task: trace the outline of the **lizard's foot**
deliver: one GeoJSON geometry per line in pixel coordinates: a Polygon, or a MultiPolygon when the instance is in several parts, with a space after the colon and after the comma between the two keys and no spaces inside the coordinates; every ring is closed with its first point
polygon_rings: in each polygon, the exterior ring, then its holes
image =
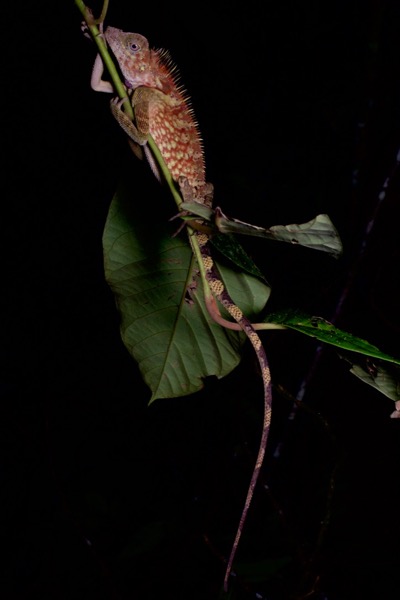
{"type": "Polygon", "coordinates": [[[187,202],[191,202],[195,201],[195,190],[190,184],[187,178],[188,177],[180,176],[178,180],[179,188],[184,201],[187,202]]]}
{"type": "MultiPolygon", "coordinates": [[[[140,131],[135,124],[122,109],[123,104],[130,101],[129,97],[125,96],[124,98],[114,97],[110,103],[110,107],[112,114],[124,131],[133,142],[141,146],[146,146],[148,139],[148,135],[140,131]]],[[[152,166],[151,157],[149,157],[150,166],[152,166]]]]}
{"type": "Polygon", "coordinates": [[[391,413],[390,417],[393,418],[400,418],[400,401],[396,401],[395,406],[396,410],[395,411],[391,413]]]}
{"type": "Polygon", "coordinates": [[[214,187],[210,182],[205,182],[197,186],[191,185],[186,177],[180,176],[178,180],[179,188],[182,195],[184,201],[189,203],[192,202],[197,202],[204,205],[210,207],[212,204],[214,187]]]}
{"type": "Polygon", "coordinates": [[[90,33],[89,32],[89,27],[86,21],[82,21],[81,24],[81,32],[83,33],[84,37],[86,37],[90,39],[92,39],[92,37],[90,33]]]}
{"type": "MultiPolygon", "coordinates": [[[[179,190],[185,203],[196,203],[205,206],[212,206],[213,186],[211,183],[205,183],[199,186],[195,186],[191,185],[186,177],[180,176],[178,179],[179,190]]],[[[179,229],[177,233],[179,233],[184,225],[189,225],[191,228],[209,235],[213,233],[213,228],[206,224],[206,221],[195,218],[190,218],[191,213],[188,211],[181,211],[174,218],[179,217],[183,218],[184,222],[179,229]]]]}
{"type": "Polygon", "coordinates": [[[89,31],[89,26],[92,26],[98,24],[99,30],[100,32],[97,37],[101,37],[106,43],[105,37],[103,31],[103,21],[99,22],[95,19],[91,10],[89,7],[86,7],[85,13],[86,15],[86,20],[82,21],[81,26],[81,30],[84,36],[92,40],[92,36],[89,31]]]}
{"type": "Polygon", "coordinates": [[[112,111],[116,110],[114,109],[121,110],[124,103],[129,102],[129,98],[127,97],[121,99],[117,96],[115,97],[113,97],[110,102],[111,108],[112,111]]]}

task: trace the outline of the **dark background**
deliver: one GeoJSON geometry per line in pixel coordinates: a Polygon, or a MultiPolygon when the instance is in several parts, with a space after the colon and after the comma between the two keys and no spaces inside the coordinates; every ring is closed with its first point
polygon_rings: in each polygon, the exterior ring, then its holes
{"type": "MultiPolygon", "coordinates": [[[[150,393],[119,338],[118,315],[103,275],[101,235],[121,168],[130,160],[137,201],[153,202],[148,228],[157,203],[170,200],[142,164],[131,158],[126,142],[110,116],[107,96],[94,93],[88,86],[95,48],[80,32],[80,13],[72,2],[23,3],[3,9],[3,192],[2,231],[3,249],[1,393],[1,536],[6,556],[1,565],[0,589],[2,599],[131,599],[175,598],[212,599],[220,597],[224,563],[234,536],[258,446],[262,416],[262,391],[252,350],[246,346],[242,365],[222,381],[206,381],[204,391],[186,398],[157,401],[148,407],[150,393]]],[[[395,0],[321,2],[171,3],[130,3],[113,0],[107,23],[144,34],[155,47],[167,47],[178,65],[203,133],[209,180],[215,184],[215,201],[231,216],[262,225],[302,222],[327,212],[341,235],[345,255],[339,260],[301,248],[245,239],[244,245],[272,285],[271,310],[293,307],[330,319],[343,328],[399,357],[399,174],[395,170],[400,137],[400,4],[395,0]],[[384,200],[378,201],[386,178],[391,180],[384,200]]],[[[311,599],[359,599],[368,594],[382,600],[397,596],[399,585],[400,488],[399,483],[400,421],[389,418],[394,402],[358,381],[331,348],[319,353],[317,343],[294,333],[264,333],[274,381],[274,418],[268,455],[238,556],[238,574],[230,598],[311,599]],[[305,408],[290,422],[291,399],[306,380],[305,408]]]]}

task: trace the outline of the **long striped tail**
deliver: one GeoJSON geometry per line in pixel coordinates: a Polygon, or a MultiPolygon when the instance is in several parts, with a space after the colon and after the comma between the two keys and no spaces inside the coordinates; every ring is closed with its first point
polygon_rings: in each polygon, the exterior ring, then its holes
{"type": "Polygon", "coordinates": [[[257,457],[238,527],[226,568],[224,579],[224,591],[227,592],[228,582],[239,543],[253,496],[265,455],[270,428],[272,403],[271,374],[266,353],[259,336],[249,320],[231,299],[217,271],[209,249],[209,238],[205,233],[196,232],[195,234],[198,242],[209,286],[212,292],[225,308],[244,332],[253,346],[260,366],[264,391],[264,415],[262,433],[257,457]]]}

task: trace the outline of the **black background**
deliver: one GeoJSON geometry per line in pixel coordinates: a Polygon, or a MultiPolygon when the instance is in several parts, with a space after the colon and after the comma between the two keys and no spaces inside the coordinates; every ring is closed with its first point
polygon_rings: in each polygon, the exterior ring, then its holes
{"type": "MultiPolygon", "coordinates": [[[[247,346],[242,364],[223,381],[206,381],[204,391],[186,398],[157,401],[148,407],[150,393],[120,340],[115,305],[103,275],[101,235],[121,167],[130,162],[137,201],[152,202],[147,228],[158,203],[170,200],[142,164],[131,157],[126,142],[110,116],[107,96],[95,93],[88,86],[95,48],[80,32],[80,13],[71,2],[22,3],[3,10],[3,135],[2,284],[1,467],[2,539],[6,553],[0,580],[2,598],[116,599],[161,597],[207,599],[219,598],[226,559],[236,528],[257,449],[262,419],[261,386],[254,357],[247,346]]],[[[395,167],[400,137],[400,4],[394,0],[322,2],[173,3],[130,3],[113,0],[107,23],[145,35],[153,46],[169,48],[191,97],[204,139],[209,180],[215,184],[215,201],[231,216],[262,225],[302,222],[327,212],[341,234],[345,255],[339,260],[305,249],[246,239],[245,246],[272,286],[270,309],[293,307],[330,319],[338,312],[336,324],[399,357],[399,173],[394,173],[384,199],[379,203],[381,188],[395,167]],[[374,222],[363,253],[361,249],[367,226],[374,222]]],[[[284,565],[256,580],[244,577],[235,580],[231,598],[303,599],[392,598],[400,587],[399,514],[400,420],[389,419],[394,402],[358,381],[332,350],[326,348],[315,363],[317,344],[294,333],[263,334],[274,379],[274,421],[263,480],[259,487],[237,560],[250,566],[264,559],[283,560],[284,565]],[[289,394],[295,395],[306,377],[306,407],[288,425],[289,394]],[[282,446],[279,458],[272,457],[275,449],[282,446]]]]}

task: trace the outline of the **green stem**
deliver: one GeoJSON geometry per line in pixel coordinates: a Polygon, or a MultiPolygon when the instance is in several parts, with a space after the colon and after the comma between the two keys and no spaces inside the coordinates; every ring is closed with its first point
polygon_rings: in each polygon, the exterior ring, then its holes
{"type": "Polygon", "coordinates": [[[103,5],[102,10],[100,16],[96,19],[94,18],[92,13],[90,9],[86,6],[82,0],[75,0],[75,3],[78,8],[79,9],[88,25],[96,25],[101,24],[104,22],[106,14],[108,10],[109,0],[103,0],[103,5]]]}
{"type": "MultiPolygon", "coordinates": [[[[116,92],[120,99],[123,100],[128,99],[126,89],[121,80],[112,58],[109,53],[102,33],[98,30],[97,23],[102,23],[105,15],[106,9],[108,5],[108,0],[104,3],[101,15],[97,20],[94,19],[89,8],[84,3],[82,0],[75,0],[76,5],[82,14],[91,35],[97,47],[98,51],[109,74],[116,92]]],[[[130,102],[128,101],[123,103],[123,108],[127,115],[132,119],[134,118],[132,107],[130,102]]]]}
{"type": "Polygon", "coordinates": [[[100,16],[95,20],[96,24],[99,24],[104,22],[108,10],[109,0],[104,0],[102,10],[100,16]]]}

